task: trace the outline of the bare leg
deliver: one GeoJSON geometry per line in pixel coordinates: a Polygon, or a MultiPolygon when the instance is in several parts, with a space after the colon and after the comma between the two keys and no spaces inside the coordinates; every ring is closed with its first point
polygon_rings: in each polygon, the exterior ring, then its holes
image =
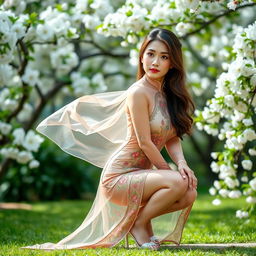
{"type": "MultiPolygon", "coordinates": [[[[148,224],[146,229],[149,237],[153,236],[153,234],[154,236],[151,222],[151,220],[148,224]]],[[[144,206],[142,207],[141,208],[138,214],[139,215],[144,206]]]]}
{"type": "Polygon", "coordinates": [[[131,232],[137,239],[138,243],[143,244],[141,243],[149,242],[149,235],[147,229],[151,219],[165,213],[167,209],[177,201],[185,194],[188,187],[188,181],[182,179],[180,173],[174,171],[164,170],[157,170],[159,171],[149,173],[145,183],[144,191],[143,196],[143,201],[147,203],[142,209],[134,225],[131,230],[131,232]]]}
{"type": "MultiPolygon", "coordinates": [[[[173,204],[169,207],[168,207],[164,213],[164,214],[180,210],[185,208],[191,205],[195,200],[197,196],[197,192],[196,190],[192,188],[192,189],[189,188],[186,192],[184,196],[179,200],[178,200],[173,204]]],[[[149,237],[150,237],[154,235],[151,223],[151,221],[150,220],[148,224],[147,225],[147,229],[146,227],[149,237]]]]}
{"type": "Polygon", "coordinates": [[[166,211],[162,214],[164,214],[180,210],[185,208],[191,205],[195,200],[197,196],[197,192],[196,189],[192,188],[189,188],[186,193],[181,199],[177,201],[172,205],[166,209],[166,211]]]}

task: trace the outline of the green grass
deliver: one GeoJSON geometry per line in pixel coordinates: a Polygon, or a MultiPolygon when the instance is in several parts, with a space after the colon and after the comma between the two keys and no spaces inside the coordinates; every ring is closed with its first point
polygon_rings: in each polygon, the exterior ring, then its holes
{"type": "MultiPolygon", "coordinates": [[[[0,255],[10,256],[11,255],[64,255],[81,255],[85,256],[100,255],[122,256],[149,255],[189,255],[194,256],[207,255],[256,255],[256,248],[220,249],[172,249],[162,248],[156,252],[145,250],[140,250],[133,248],[128,250],[123,247],[123,243],[118,244],[115,248],[109,249],[64,250],[54,251],[29,250],[19,249],[23,246],[47,242],[57,242],[65,236],[72,232],[75,228],[79,226],[90,208],[92,202],[86,201],[62,201],[60,202],[46,202],[34,203],[32,210],[4,210],[0,211],[0,255]]],[[[237,219],[234,215],[236,210],[246,204],[242,198],[237,200],[223,199],[223,204],[219,206],[213,206],[211,203],[212,199],[209,195],[201,194],[195,203],[183,233],[182,243],[221,243],[244,242],[252,242],[256,241],[256,218],[255,216],[249,221],[237,219]]]]}

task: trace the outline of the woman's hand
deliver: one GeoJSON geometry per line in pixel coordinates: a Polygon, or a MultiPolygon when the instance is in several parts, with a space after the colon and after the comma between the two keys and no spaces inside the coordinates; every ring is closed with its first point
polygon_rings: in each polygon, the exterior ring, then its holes
{"type": "Polygon", "coordinates": [[[178,164],[178,170],[181,174],[184,179],[185,179],[187,175],[188,179],[188,183],[190,188],[195,188],[196,190],[197,186],[197,179],[194,174],[194,172],[190,169],[185,161],[183,163],[183,161],[179,163],[178,164]]]}

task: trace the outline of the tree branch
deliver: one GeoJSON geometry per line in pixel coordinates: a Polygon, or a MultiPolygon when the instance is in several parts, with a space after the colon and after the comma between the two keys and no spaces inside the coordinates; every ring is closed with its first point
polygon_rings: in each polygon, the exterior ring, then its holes
{"type": "Polygon", "coordinates": [[[239,9],[245,8],[248,7],[255,6],[256,4],[256,3],[249,3],[247,4],[241,5],[236,8],[236,10],[232,10],[230,9],[216,16],[212,19],[206,22],[202,23],[203,25],[197,29],[195,29],[195,30],[188,33],[184,35],[179,37],[181,39],[185,39],[189,37],[189,36],[199,32],[203,29],[209,25],[213,23],[218,19],[224,16],[226,16],[237,11],[239,9]]]}

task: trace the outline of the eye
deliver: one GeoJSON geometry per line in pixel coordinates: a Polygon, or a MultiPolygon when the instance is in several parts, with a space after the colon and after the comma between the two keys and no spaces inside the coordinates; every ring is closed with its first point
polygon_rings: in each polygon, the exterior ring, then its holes
{"type": "Polygon", "coordinates": [[[148,57],[149,56],[153,56],[153,53],[151,52],[147,52],[148,57]]]}
{"type": "Polygon", "coordinates": [[[165,55],[164,55],[161,57],[165,60],[169,59],[169,57],[165,55]]]}

